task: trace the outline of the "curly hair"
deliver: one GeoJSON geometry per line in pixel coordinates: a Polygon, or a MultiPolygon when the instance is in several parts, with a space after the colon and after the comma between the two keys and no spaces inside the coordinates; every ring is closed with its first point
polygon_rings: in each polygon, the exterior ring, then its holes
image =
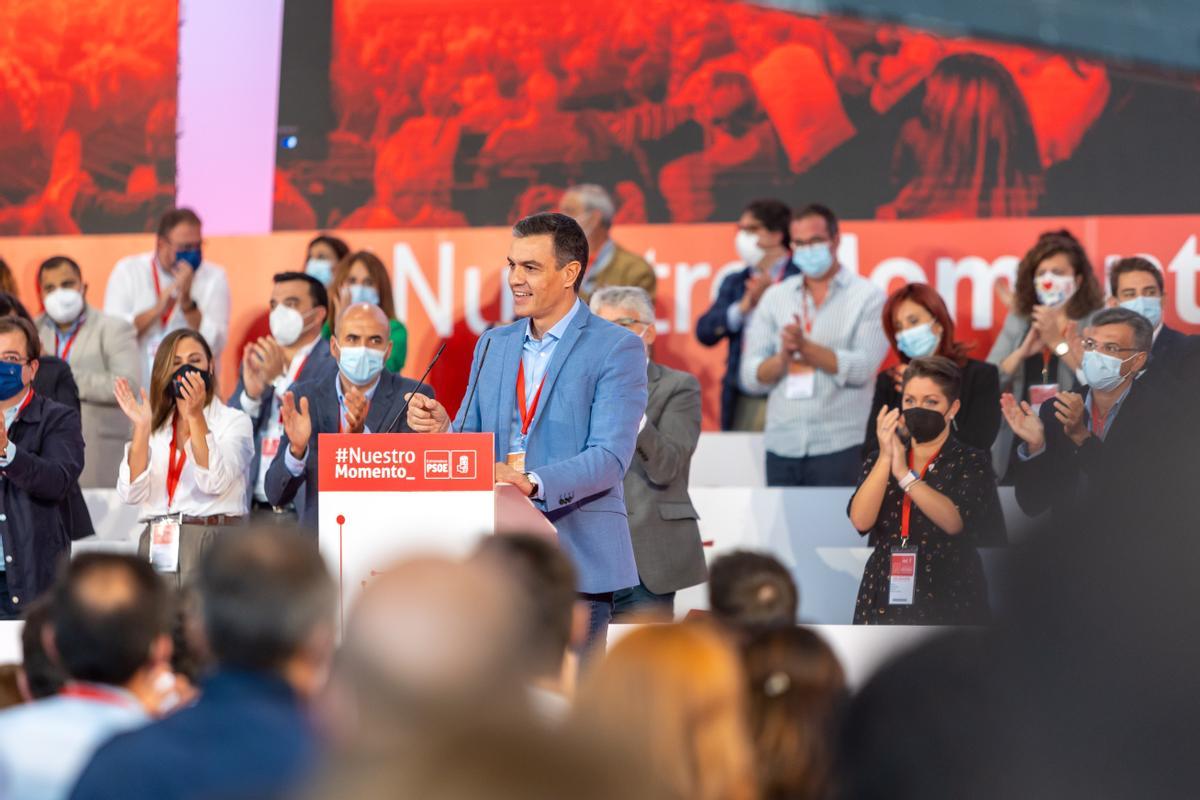
{"type": "Polygon", "coordinates": [[[1066,229],[1044,232],[1020,261],[1017,272],[1013,310],[1025,317],[1031,316],[1033,307],[1038,304],[1034,283],[1034,275],[1038,265],[1048,258],[1058,254],[1064,254],[1071,263],[1075,276],[1081,279],[1081,286],[1066,304],[1066,313],[1070,319],[1079,320],[1103,305],[1103,291],[1097,279],[1092,265],[1081,243],[1066,229]]]}

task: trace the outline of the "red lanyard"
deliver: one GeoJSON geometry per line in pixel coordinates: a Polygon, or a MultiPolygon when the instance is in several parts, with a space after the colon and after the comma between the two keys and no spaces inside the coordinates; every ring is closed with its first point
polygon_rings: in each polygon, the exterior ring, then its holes
{"type": "Polygon", "coordinates": [[[115,692],[86,684],[76,683],[68,683],[58,694],[64,697],[73,697],[120,706],[134,706],[135,702],[130,699],[115,692]]]}
{"type": "MultiPolygon", "coordinates": [[[[156,298],[160,298],[162,293],[159,276],[159,265],[156,256],[153,256],[151,265],[152,275],[156,295],[156,298]]],[[[164,328],[174,309],[174,304],[170,304],[159,319],[164,328]]]]}
{"type": "MultiPolygon", "coordinates": [[[[912,500],[909,494],[905,493],[903,497],[902,504],[901,537],[901,547],[906,546],[909,536],[911,511],[912,507],[912,500]]],[[[926,473],[931,465],[937,458],[940,454],[941,448],[939,448],[926,463],[919,474],[920,479],[924,479],[926,473]]],[[[908,462],[910,469],[914,469],[914,452],[910,449],[908,453],[908,462]]]]}
{"type": "Polygon", "coordinates": [[[174,417],[172,423],[172,438],[170,447],[167,480],[166,484],[168,500],[167,507],[170,508],[179,483],[182,471],[187,458],[185,449],[181,446],[177,446],[177,434],[174,417]],[[178,459],[175,457],[178,450],[178,459]]]}
{"type": "Polygon", "coordinates": [[[535,394],[531,405],[526,408],[526,394],[523,359],[520,360],[517,378],[517,397],[521,418],[521,432],[523,436],[527,435],[533,419],[535,417],[540,398],[540,395],[545,383],[546,377],[544,376],[535,394]]]}
{"type": "Polygon", "coordinates": [[[1104,416],[1099,411],[1098,404],[1094,395],[1092,398],[1091,421],[1092,423],[1091,428],[1093,435],[1099,439],[1103,439],[1103,435],[1105,420],[1104,416]]]}
{"type": "Polygon", "coordinates": [[[1044,347],[1042,353],[1043,368],[1042,369],[1043,384],[1047,384],[1049,375],[1049,365],[1051,358],[1051,351],[1049,347],[1044,347]]]}
{"type": "Polygon", "coordinates": [[[69,354],[74,342],[78,335],[85,318],[81,316],[77,322],[74,332],[68,338],[64,348],[61,338],[60,333],[56,328],[56,350],[59,358],[65,361],[68,360],[69,354]]]}

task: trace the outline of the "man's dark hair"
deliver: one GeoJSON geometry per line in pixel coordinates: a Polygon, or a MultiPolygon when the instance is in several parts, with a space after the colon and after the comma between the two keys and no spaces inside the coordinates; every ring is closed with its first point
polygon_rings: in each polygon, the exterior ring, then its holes
{"type": "Polygon", "coordinates": [[[211,652],[218,665],[258,671],[274,671],[303,649],[312,633],[323,623],[332,622],[336,603],[336,588],[312,539],[290,531],[263,528],[217,538],[202,558],[197,584],[204,627],[211,652]]]}
{"type": "Polygon", "coordinates": [[[1160,294],[1164,292],[1165,286],[1162,273],[1152,262],[1145,258],[1138,256],[1132,256],[1123,258],[1114,263],[1109,275],[1111,294],[1116,298],[1120,276],[1133,272],[1143,272],[1151,274],[1155,278],[1160,294]]]}
{"type": "Polygon", "coordinates": [[[335,261],[339,261],[349,254],[350,248],[348,244],[340,238],[327,234],[320,234],[309,241],[307,249],[310,250],[316,244],[323,243],[329,246],[334,252],[336,256],[335,261]]]}
{"type": "Polygon", "coordinates": [[[557,268],[561,270],[570,262],[577,261],[582,265],[574,285],[577,293],[582,284],[589,260],[589,250],[586,236],[577,222],[569,216],[555,212],[546,212],[531,215],[519,220],[512,229],[514,238],[524,238],[532,236],[548,235],[552,237],[553,250],[557,268]]]}
{"type": "Polygon", "coordinates": [[[59,662],[71,679],[119,686],[128,682],[147,661],[156,638],[169,632],[173,608],[168,590],[148,562],[132,556],[105,552],[82,553],[70,561],[61,572],[52,592],[52,621],[59,662]]]}
{"type": "Polygon", "coordinates": [[[29,693],[35,700],[56,695],[67,681],[67,677],[60,666],[51,658],[45,647],[43,633],[52,622],[52,596],[48,593],[41,596],[28,606],[25,613],[21,639],[22,643],[22,668],[24,672],[29,693]]]}
{"type": "Polygon", "coordinates": [[[32,323],[32,318],[23,303],[15,296],[11,294],[0,292],[0,317],[6,317],[13,316],[22,318],[32,323]]]}
{"type": "Polygon", "coordinates": [[[37,280],[39,285],[44,272],[64,265],[69,267],[75,272],[76,276],[82,279],[82,272],[78,263],[68,256],[62,255],[57,255],[44,260],[39,266],[37,272],[37,280]]]}
{"type": "Polygon", "coordinates": [[[1113,308],[1105,308],[1097,311],[1085,320],[1081,328],[1123,324],[1130,327],[1133,334],[1134,346],[1140,351],[1149,353],[1153,346],[1153,328],[1148,319],[1140,314],[1120,306],[1113,308]]]}
{"type": "Polygon", "coordinates": [[[286,271],[274,275],[273,280],[274,284],[293,281],[300,281],[307,284],[314,307],[320,307],[328,310],[328,293],[326,287],[317,279],[305,273],[296,271],[286,271]]]}
{"type": "Polygon", "coordinates": [[[711,564],[709,579],[709,602],[712,613],[721,622],[742,628],[758,628],[795,625],[800,593],[788,569],[772,556],[762,553],[740,550],[719,557],[711,564]]]}
{"type": "Polygon", "coordinates": [[[566,648],[570,641],[574,605],[576,600],[576,573],[570,560],[556,544],[532,535],[504,535],[484,538],[476,553],[485,559],[490,559],[513,574],[518,584],[528,592],[530,612],[527,649],[534,671],[539,675],[559,675],[566,648]]]}
{"type": "Polygon", "coordinates": [[[18,330],[24,335],[26,342],[25,350],[27,359],[35,360],[41,357],[41,343],[35,325],[29,320],[21,316],[0,316],[0,334],[10,333],[18,330]]]}
{"type": "Polygon", "coordinates": [[[167,239],[171,231],[180,224],[188,223],[198,226],[202,224],[198,215],[191,208],[174,208],[164,213],[160,218],[157,229],[157,236],[161,239],[167,239]]]}
{"type": "Polygon", "coordinates": [[[793,214],[793,219],[798,220],[812,216],[819,216],[823,218],[826,224],[830,239],[836,238],[839,233],[839,222],[837,216],[831,209],[824,205],[816,203],[811,203],[801,208],[793,214]]]}
{"type": "Polygon", "coordinates": [[[940,388],[950,404],[961,398],[961,389],[962,381],[961,372],[957,365],[949,359],[941,356],[929,356],[913,359],[903,373],[902,386],[906,387],[909,381],[914,378],[921,377],[931,379],[940,388]]]}
{"type": "Polygon", "coordinates": [[[775,199],[767,198],[751,201],[744,210],[761,223],[768,231],[782,234],[782,243],[785,247],[790,245],[790,224],[793,218],[791,210],[787,204],[775,199]]]}

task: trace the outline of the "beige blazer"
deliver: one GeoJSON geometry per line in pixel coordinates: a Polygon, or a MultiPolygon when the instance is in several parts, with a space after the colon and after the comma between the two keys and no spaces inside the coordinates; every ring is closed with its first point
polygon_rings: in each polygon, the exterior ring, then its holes
{"type": "Polygon", "coordinates": [[[642,288],[654,299],[656,290],[656,276],[652,266],[642,257],[614,243],[615,247],[612,259],[595,278],[594,285],[589,287],[590,291],[580,293],[585,303],[590,299],[590,294],[599,288],[610,286],[634,286],[642,288]]]}
{"type": "MultiPolygon", "coordinates": [[[[116,486],[119,463],[130,435],[129,422],[116,403],[113,393],[113,384],[117,377],[125,377],[137,392],[141,370],[140,353],[132,324],[89,306],[85,306],[85,319],[66,358],[79,391],[83,435],[86,447],[83,470],[79,479],[81,488],[112,488],[116,486]]],[[[56,324],[44,313],[36,320],[44,353],[56,353],[56,324]]]]}

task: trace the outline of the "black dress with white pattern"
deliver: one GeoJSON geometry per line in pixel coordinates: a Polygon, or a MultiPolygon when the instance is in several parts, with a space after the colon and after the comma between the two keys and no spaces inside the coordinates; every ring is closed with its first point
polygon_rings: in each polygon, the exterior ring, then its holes
{"type": "MultiPolygon", "coordinates": [[[[857,598],[853,622],[859,624],[978,625],[990,621],[986,579],[977,547],[1006,544],[1007,534],[989,453],[960,443],[951,435],[925,474],[925,483],[952,501],[963,519],[963,530],[957,535],[946,534],[922,513],[916,503],[911,504],[909,545],[918,547],[915,593],[912,605],[888,605],[891,551],[900,547],[903,492],[891,474],[875,526],[865,533],[874,549],[865,567],[857,598]]],[[[865,461],[859,485],[866,479],[879,455],[877,450],[865,461]]]]}

